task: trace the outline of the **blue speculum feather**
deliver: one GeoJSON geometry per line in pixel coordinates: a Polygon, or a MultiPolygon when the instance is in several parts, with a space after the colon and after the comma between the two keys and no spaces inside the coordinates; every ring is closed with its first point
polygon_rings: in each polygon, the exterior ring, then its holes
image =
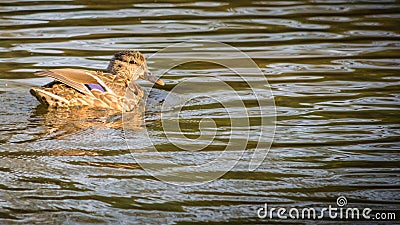
{"type": "Polygon", "coordinates": [[[105,90],[101,85],[97,84],[85,84],[85,87],[86,85],[89,89],[90,90],[96,89],[101,91],[104,92],[105,92],[105,90]]]}

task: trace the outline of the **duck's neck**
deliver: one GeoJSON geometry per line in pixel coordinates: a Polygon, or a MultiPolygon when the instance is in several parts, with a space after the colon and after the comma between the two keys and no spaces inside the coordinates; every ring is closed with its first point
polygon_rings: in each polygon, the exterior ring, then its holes
{"type": "Polygon", "coordinates": [[[108,73],[110,73],[114,75],[118,75],[119,73],[120,68],[122,68],[122,67],[121,63],[116,63],[113,59],[108,65],[107,69],[106,69],[108,73]]]}
{"type": "Polygon", "coordinates": [[[112,60],[109,64],[107,68],[107,72],[112,74],[116,76],[125,79],[128,83],[130,80],[131,73],[130,71],[126,69],[125,64],[124,66],[122,62],[120,62],[112,60]]]}

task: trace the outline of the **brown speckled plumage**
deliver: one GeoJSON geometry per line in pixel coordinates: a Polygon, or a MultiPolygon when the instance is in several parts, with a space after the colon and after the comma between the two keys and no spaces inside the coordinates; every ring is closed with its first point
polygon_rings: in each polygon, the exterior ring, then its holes
{"type": "Polygon", "coordinates": [[[165,84],[155,77],[148,71],[146,61],[143,55],[137,51],[122,51],[114,55],[109,64],[106,72],[85,70],[83,69],[55,69],[40,71],[34,74],[41,76],[47,76],[55,79],[55,81],[49,83],[40,88],[31,88],[30,93],[38,99],[41,103],[51,107],[60,107],[87,106],[93,108],[108,108],[118,110],[131,110],[144,96],[143,90],[134,82],[139,79],[145,79],[163,86],[165,84]],[[94,89],[89,85],[94,85],[101,89],[94,89]]]}

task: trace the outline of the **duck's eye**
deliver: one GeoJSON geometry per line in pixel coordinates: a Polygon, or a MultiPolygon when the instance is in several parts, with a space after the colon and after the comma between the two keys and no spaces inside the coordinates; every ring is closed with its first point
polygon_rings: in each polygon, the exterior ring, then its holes
{"type": "Polygon", "coordinates": [[[136,64],[136,61],[132,60],[128,62],[131,64],[136,64]]]}

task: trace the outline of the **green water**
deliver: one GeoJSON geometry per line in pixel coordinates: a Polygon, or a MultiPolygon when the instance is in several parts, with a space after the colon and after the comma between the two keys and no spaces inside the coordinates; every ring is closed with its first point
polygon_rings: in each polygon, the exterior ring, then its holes
{"type": "MultiPolygon", "coordinates": [[[[177,1],[165,2],[60,0],[56,1],[2,0],[0,4],[0,201],[0,224],[16,223],[39,224],[185,224],[190,222],[217,223],[268,223],[257,218],[257,208],[266,203],[279,207],[325,207],[336,204],[336,197],[345,196],[350,206],[377,209],[399,209],[399,148],[400,44],[400,2],[391,0],[260,1],[177,1]],[[190,186],[173,186],[158,180],[144,170],[131,155],[131,150],[140,151],[144,148],[142,129],[132,131],[135,138],[127,147],[119,119],[109,123],[110,119],[106,112],[89,113],[86,117],[84,112],[51,112],[40,106],[29,93],[29,87],[47,83],[49,79],[37,78],[32,73],[37,70],[68,67],[94,69],[104,69],[113,54],[122,49],[136,49],[148,56],[172,44],[192,40],[207,40],[227,43],[248,54],[257,64],[268,80],[275,100],[277,120],[275,138],[267,157],[256,171],[248,171],[248,160],[240,161],[232,170],[216,180],[202,185],[190,186]]],[[[156,146],[167,156],[183,162],[204,161],[223,151],[227,136],[223,129],[229,125],[229,118],[221,112],[221,105],[200,99],[184,111],[184,130],[187,137],[195,138],[198,134],[200,117],[215,118],[220,130],[216,142],[199,152],[189,153],[171,145],[162,135],[158,136],[156,146]]],[[[155,100],[161,99],[188,77],[220,77],[238,91],[252,93],[249,88],[229,72],[209,63],[193,63],[174,68],[163,76],[166,86],[155,88],[155,100]]],[[[161,129],[159,114],[152,112],[149,106],[150,113],[145,118],[147,130],[157,136],[161,129]]],[[[156,74],[160,72],[160,65],[149,59],[149,69],[156,74]]],[[[261,128],[260,120],[253,119],[250,128],[255,131],[261,128]]],[[[249,94],[246,106],[250,107],[256,102],[249,94]]],[[[277,223],[293,222],[302,223],[307,221],[276,220],[277,223]]],[[[143,155],[148,155],[151,164],[151,154],[143,150],[143,155]]],[[[175,60],[165,55],[164,61],[175,60]]],[[[250,151],[254,146],[253,142],[247,146],[250,151]]],[[[208,168],[212,172],[220,168],[208,168]]]]}

